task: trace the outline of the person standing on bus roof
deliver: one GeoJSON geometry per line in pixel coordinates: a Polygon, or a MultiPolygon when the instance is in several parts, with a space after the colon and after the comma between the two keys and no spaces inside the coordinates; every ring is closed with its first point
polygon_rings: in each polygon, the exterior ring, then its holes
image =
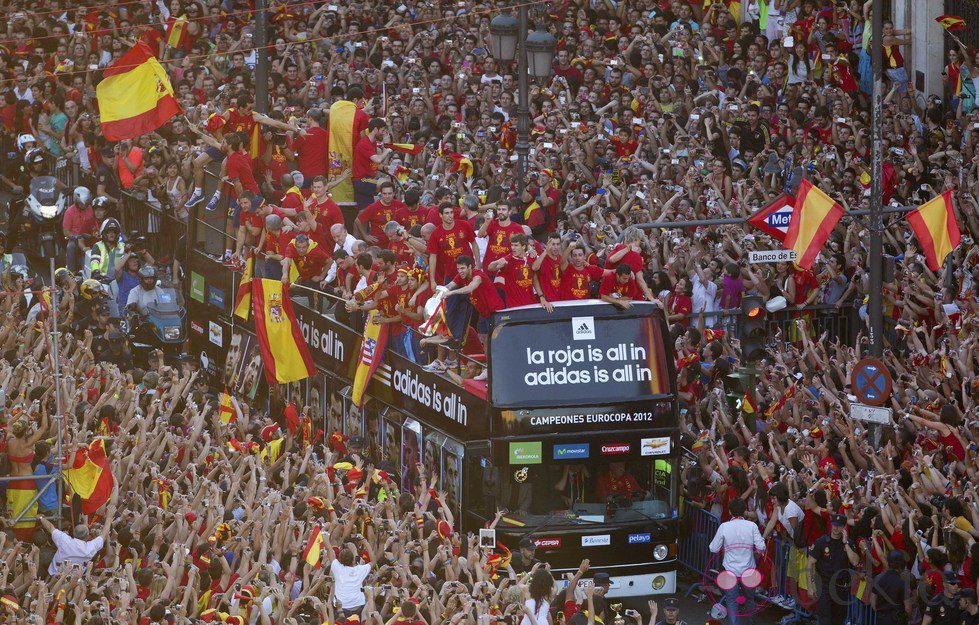
{"type": "Polygon", "coordinates": [[[543,254],[538,255],[533,264],[534,276],[534,286],[541,304],[548,313],[554,311],[551,303],[562,299],[561,294],[562,276],[565,260],[562,254],[562,242],[561,237],[557,232],[553,232],[548,235],[543,254]]]}
{"type": "Polygon", "coordinates": [[[602,300],[624,310],[631,308],[631,300],[637,299],[640,295],[633,272],[626,264],[618,265],[614,272],[609,272],[603,277],[599,293],[602,300]]]}
{"type": "MultiPolygon", "coordinates": [[[[489,276],[483,271],[474,267],[474,262],[473,258],[463,254],[456,259],[457,275],[446,285],[447,291],[444,296],[468,294],[471,304],[476,310],[480,317],[477,328],[481,341],[485,344],[488,331],[488,321],[493,313],[505,307],[489,276]]],[[[447,321],[452,327],[452,319],[447,321]]]]}
{"type": "Polygon", "coordinates": [[[561,259],[561,280],[560,301],[569,301],[589,299],[591,295],[591,283],[602,279],[605,273],[601,267],[588,263],[585,249],[582,243],[577,241],[569,243],[561,259]]]}
{"type": "Polygon", "coordinates": [[[530,245],[529,237],[522,233],[510,235],[509,240],[511,252],[488,265],[487,270],[491,272],[499,272],[498,280],[502,279],[506,307],[510,308],[519,306],[532,305],[537,302],[534,292],[532,261],[537,257],[537,251],[530,245]]]}

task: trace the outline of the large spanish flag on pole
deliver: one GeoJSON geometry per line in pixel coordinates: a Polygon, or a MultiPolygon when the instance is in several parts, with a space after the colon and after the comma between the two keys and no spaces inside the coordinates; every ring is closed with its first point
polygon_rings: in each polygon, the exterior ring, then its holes
{"type": "MultiPolygon", "coordinates": [[[[355,103],[348,100],[338,100],[329,109],[328,162],[328,176],[331,180],[339,177],[344,170],[352,167],[354,146],[359,139],[359,132],[355,133],[355,121],[358,111],[355,103]]],[[[331,190],[335,202],[342,206],[351,206],[355,204],[352,179],[347,178],[331,190]]]]}
{"type": "Polygon", "coordinates": [[[266,377],[269,384],[290,382],[304,379],[316,374],[316,368],[294,313],[291,301],[280,280],[256,279],[252,283],[252,299],[255,328],[265,369],[266,377]]]}
{"type": "Polygon", "coordinates": [[[114,141],[138,137],[157,129],[182,110],[177,101],[165,70],[144,42],[138,41],[128,52],[104,70],[103,78],[96,88],[102,131],[105,138],[114,141]]]}
{"type": "Polygon", "coordinates": [[[961,235],[954,212],[953,200],[951,190],[944,193],[908,213],[906,217],[921,244],[929,269],[933,271],[939,270],[948,254],[952,252],[960,243],[961,235]]]}
{"type": "Polygon", "coordinates": [[[91,515],[110,499],[114,483],[109,460],[105,453],[104,440],[97,437],[87,448],[82,448],[77,451],[71,464],[65,472],[65,477],[70,486],[73,493],[79,496],[82,501],[81,511],[87,515],[91,515]]]}
{"type": "Polygon", "coordinates": [[[365,324],[363,341],[359,356],[350,398],[357,407],[363,407],[365,392],[371,378],[382,360],[389,332],[389,324],[381,324],[376,321],[380,314],[376,309],[370,311],[365,324]]]}
{"type": "Polygon", "coordinates": [[[796,195],[795,206],[790,221],[789,228],[783,243],[783,249],[794,249],[798,255],[797,265],[807,269],[811,267],[820,251],[834,228],[845,212],[842,206],[837,203],[807,180],[803,179],[796,195]]]}
{"type": "Polygon", "coordinates": [[[246,321],[248,320],[251,307],[251,294],[252,282],[254,271],[254,255],[250,250],[247,255],[241,278],[236,293],[233,314],[246,321]]]}

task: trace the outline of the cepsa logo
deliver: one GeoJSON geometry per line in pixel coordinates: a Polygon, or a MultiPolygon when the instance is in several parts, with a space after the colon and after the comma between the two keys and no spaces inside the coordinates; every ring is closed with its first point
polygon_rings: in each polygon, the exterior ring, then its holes
{"type": "Polygon", "coordinates": [[[631,444],[606,444],[601,446],[601,453],[607,455],[617,455],[628,454],[631,449],[631,444]]]}
{"type": "Polygon", "coordinates": [[[534,541],[535,546],[540,549],[556,549],[561,547],[562,543],[562,539],[558,537],[551,538],[535,538],[534,541]]]}

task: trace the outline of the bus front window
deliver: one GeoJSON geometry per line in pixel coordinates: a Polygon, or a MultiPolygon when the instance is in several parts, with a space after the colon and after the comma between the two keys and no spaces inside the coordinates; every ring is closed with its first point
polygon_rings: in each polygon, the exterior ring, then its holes
{"type": "Polygon", "coordinates": [[[498,485],[498,504],[509,511],[508,518],[514,518],[529,526],[544,523],[567,522],[572,524],[580,522],[619,522],[668,519],[672,517],[676,508],[675,465],[674,458],[643,458],[616,462],[588,460],[582,462],[508,467],[508,472],[498,485]]]}

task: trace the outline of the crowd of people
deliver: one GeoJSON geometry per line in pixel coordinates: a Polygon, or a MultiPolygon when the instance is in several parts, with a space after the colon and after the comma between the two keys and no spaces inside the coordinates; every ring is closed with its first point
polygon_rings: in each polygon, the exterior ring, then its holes
{"type": "MultiPolygon", "coordinates": [[[[876,431],[850,419],[852,367],[867,351],[868,235],[861,219],[842,219],[811,270],[788,263],[748,265],[747,252],[777,243],[747,225],[638,228],[638,224],[745,217],[809,179],[850,211],[870,205],[870,2],[813,0],[528,2],[531,22],[557,38],[553,73],[530,87],[530,149],[525,180],[517,181],[516,67],[494,59],[488,22],[507,8],[501,3],[270,2],[269,48],[257,50],[250,3],[176,0],[81,3],[9,0],[0,9],[0,125],[5,153],[0,184],[15,199],[58,158],[83,171],[85,190],[73,190],[63,224],[69,269],[59,278],[61,397],[55,395],[50,308],[23,270],[4,259],[0,376],[5,474],[16,477],[58,474],[57,431],[67,457],[102,440],[114,481],[111,497],[90,514],[45,492],[32,513],[52,520],[22,521],[0,534],[0,613],[5,622],[130,623],[490,623],[593,623],[612,618],[600,575],[577,591],[587,560],[559,598],[548,568],[516,555],[510,562],[459,531],[437,483],[420,467],[414,484],[380,478],[394,469],[317,429],[317,408],[272,389],[268,412],[232,395],[225,403],[194,359],[135,367],[117,321],[157,278],[152,242],[127,248],[120,210],[125,193],[176,223],[198,217],[218,222],[228,235],[218,260],[237,267],[253,257],[257,274],[318,289],[344,300],[332,312],[355,326],[373,308],[392,329],[391,349],[457,379],[454,351],[469,325],[485,335],[487,318],[502,307],[596,298],[623,309],[644,298],[663,307],[676,343],[681,426],[693,455],[681,474],[686,504],[756,529],[759,551],[776,536],[792,544],[791,589],[775,602],[813,609],[821,623],[842,624],[841,606],[821,590],[833,585],[876,607],[878,623],[975,623],[978,556],[976,353],[979,111],[974,110],[976,53],[954,39],[944,73],[945,93],[921,93],[905,67],[914,35],[885,20],[884,204],[913,206],[951,189],[964,238],[940,271],[927,268],[919,244],[899,213],[885,219],[886,365],[893,374],[892,423],[876,431]],[[184,113],[139,139],[109,142],[101,135],[95,87],[103,69],[139,40],[158,54],[184,113]],[[786,301],[792,320],[772,337],[749,402],[731,406],[729,374],[744,361],[731,312],[747,293],[786,301]],[[329,107],[341,98],[356,104],[350,167],[330,159],[329,107]],[[436,293],[447,302],[447,334],[420,340],[426,302],[436,293]],[[255,112],[255,64],[262,53],[271,58],[268,114],[255,112]],[[322,563],[310,565],[303,552],[314,526],[325,537],[322,563]],[[117,283],[108,301],[80,272],[117,283]],[[339,184],[352,187],[350,203],[333,201],[339,184]],[[217,190],[205,185],[207,171],[220,171],[217,190]],[[911,586],[892,583],[895,573],[910,574],[911,586]]],[[[651,624],[679,622],[674,599],[648,605],[651,624]]],[[[22,512],[20,495],[47,482],[5,482],[9,512],[22,512]]],[[[8,220],[8,254],[19,232],[14,213],[8,220]]],[[[722,565],[741,577],[747,567],[725,557],[722,565]]]]}

